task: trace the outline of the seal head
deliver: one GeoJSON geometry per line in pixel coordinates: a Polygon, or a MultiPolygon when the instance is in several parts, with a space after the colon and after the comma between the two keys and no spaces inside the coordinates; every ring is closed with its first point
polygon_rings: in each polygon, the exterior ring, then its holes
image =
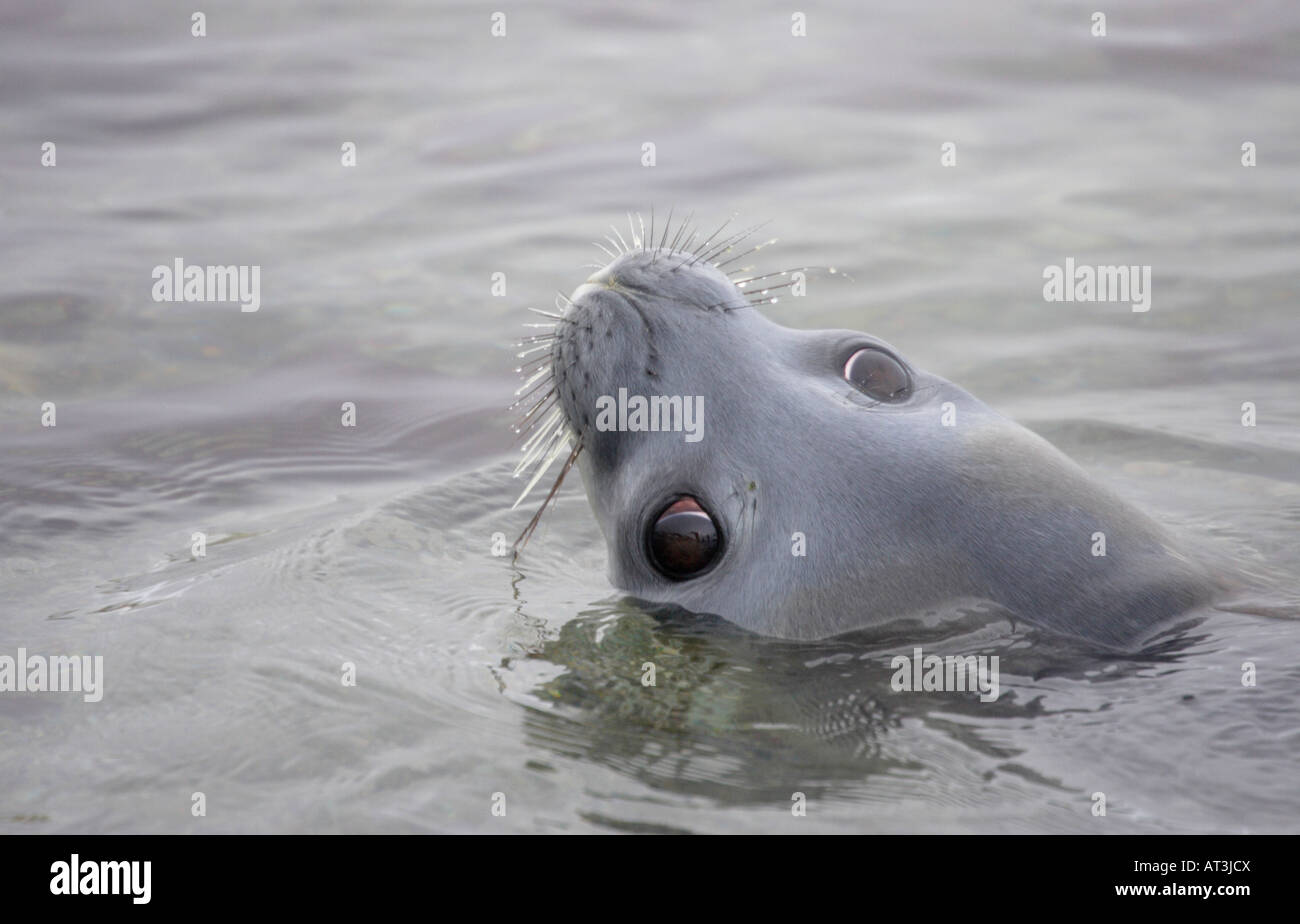
{"type": "Polygon", "coordinates": [[[1046,441],[994,411],[952,383],[917,367],[886,341],[852,330],[794,330],[769,321],[753,305],[768,295],[761,281],[735,280],[695,250],[641,249],[621,253],[573,292],[551,335],[541,336],[557,409],[552,444],[563,436],[606,541],[611,583],[637,598],[713,614],[762,634],[792,639],[828,637],[968,600],[992,600],[1035,624],[1105,643],[1125,644],[1206,597],[1209,583],[1161,526],[1102,487],[1046,441]]]}

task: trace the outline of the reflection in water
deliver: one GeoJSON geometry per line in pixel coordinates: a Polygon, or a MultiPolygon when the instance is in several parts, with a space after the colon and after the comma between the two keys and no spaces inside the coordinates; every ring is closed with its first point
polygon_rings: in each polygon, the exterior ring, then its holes
{"type": "MultiPolygon", "coordinates": [[[[1160,665],[1174,664],[1206,637],[1191,634],[1192,622],[1171,630],[1138,654],[1124,655],[1085,649],[1072,641],[1010,626],[1006,614],[989,604],[950,613],[931,624],[910,620],[852,636],[817,642],[792,642],[762,638],[715,619],[664,608],[643,609],[632,601],[620,600],[582,613],[520,656],[549,662],[562,670],[530,691],[546,708],[531,707],[524,724],[531,741],[563,755],[599,762],[658,789],[740,804],[781,802],[800,790],[810,799],[845,795],[845,781],[868,788],[876,776],[922,774],[927,765],[904,744],[890,747],[890,737],[912,722],[940,731],[962,747],[1003,763],[1013,763],[1021,750],[983,732],[998,723],[1025,725],[1052,713],[1034,690],[1034,682],[1053,676],[1113,684],[1160,665]],[[894,692],[894,656],[911,655],[917,646],[926,653],[999,656],[1001,690],[996,702],[981,702],[978,692],[894,692]],[[645,684],[652,664],[654,685],[645,684]]],[[[1041,785],[1064,788],[1060,782],[1039,777],[1041,785]]],[[[1087,706],[1062,711],[1089,712],[1087,706]]]]}

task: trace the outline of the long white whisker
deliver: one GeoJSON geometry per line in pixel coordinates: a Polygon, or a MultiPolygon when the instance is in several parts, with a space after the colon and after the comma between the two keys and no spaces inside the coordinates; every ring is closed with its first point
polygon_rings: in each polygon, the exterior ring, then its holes
{"type": "Polygon", "coordinates": [[[558,457],[570,449],[570,442],[566,437],[562,442],[558,443],[540,466],[512,506],[512,510],[518,507],[544,475],[558,457]]]}

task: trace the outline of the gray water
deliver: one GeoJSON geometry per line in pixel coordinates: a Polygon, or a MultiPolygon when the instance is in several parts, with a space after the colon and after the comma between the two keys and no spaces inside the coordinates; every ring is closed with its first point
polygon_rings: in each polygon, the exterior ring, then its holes
{"type": "Polygon", "coordinates": [[[1300,829],[1300,548],[1300,330],[1296,318],[1300,279],[1300,6],[1290,2],[1129,1],[1112,9],[1104,39],[1089,34],[1091,7],[1067,2],[821,4],[808,12],[807,38],[791,37],[789,4],[512,4],[504,39],[490,36],[491,3],[205,3],[208,36],[191,36],[190,9],[162,2],[2,0],[0,18],[0,652],[103,655],[103,701],[62,693],[0,693],[0,831],[17,832],[701,831],[1232,832],[1300,829]],[[952,611],[870,642],[775,643],[687,619],[660,621],[621,599],[604,578],[604,547],[575,476],[519,560],[491,555],[493,534],[518,535],[534,505],[511,511],[513,339],[603,257],[590,243],[629,212],[676,207],[713,226],[734,212],[782,240],[754,260],[765,271],[818,263],[847,271],[765,311],[784,325],[865,329],[1053,441],[1094,475],[1170,526],[1209,544],[1224,569],[1253,574],[1251,590],[1193,617],[1144,652],[1120,657],[1070,646],[986,607],[952,611]],[[930,650],[1000,654],[1002,698],[890,693],[888,659],[920,641],[930,650]],[[1153,266],[1152,308],[1043,301],[1042,270],[1066,259],[1153,266]],[[151,270],[174,261],[262,266],[262,307],[153,301],[151,270]],[[657,687],[639,684],[643,661],[659,665],[657,687]],[[342,402],[356,403],[357,427],[340,426],[342,402]],[[957,166],[940,166],[940,145],[957,144],[957,166]],[[793,792],[807,795],[807,818],[790,813],[793,792]],[[45,141],[57,143],[57,166],[40,165],[45,141]],[[357,144],[356,167],[339,163],[345,141],[357,144]],[[656,144],[657,166],[641,166],[642,143],[656,144]],[[1258,426],[1241,426],[1245,401],[1257,405],[1258,426]],[[1092,793],[1106,793],[1107,816],[1092,816],[1092,793]],[[1257,145],[1257,167],[1241,165],[1245,141],[1257,145]]]}

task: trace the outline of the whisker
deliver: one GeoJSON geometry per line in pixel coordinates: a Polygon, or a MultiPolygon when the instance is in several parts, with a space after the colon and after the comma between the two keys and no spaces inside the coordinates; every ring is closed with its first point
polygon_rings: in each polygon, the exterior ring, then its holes
{"type": "Polygon", "coordinates": [[[690,247],[691,243],[700,236],[698,231],[693,231],[690,235],[677,249],[683,253],[683,257],[673,268],[674,272],[680,269],[690,263],[694,260],[694,252],[690,247]]]}
{"type": "Polygon", "coordinates": [[[748,229],[730,234],[714,244],[709,250],[702,252],[697,260],[691,264],[699,262],[708,263],[732,247],[746,239],[755,229],[748,229]]]}
{"type": "MultiPolygon", "coordinates": [[[[520,417],[516,424],[516,432],[520,433],[529,428],[528,423],[539,407],[544,404],[556,394],[554,387],[550,387],[520,417]]],[[[513,410],[531,400],[531,395],[529,398],[520,400],[511,405],[509,410],[513,410]]]]}
{"type": "Polygon", "coordinates": [[[619,243],[620,243],[624,254],[631,252],[631,250],[622,236],[617,226],[611,225],[611,228],[618,239],[619,243]]]}
{"type": "Polygon", "coordinates": [[[671,226],[672,217],[675,207],[670,207],[670,211],[665,225],[659,246],[656,247],[652,262],[657,256],[667,239],[667,236],[671,226]]]}
{"type": "Polygon", "coordinates": [[[819,267],[814,267],[804,266],[785,270],[767,273],[743,279],[732,281],[739,287],[763,279],[769,278],[775,276],[783,276],[795,272],[805,272],[814,269],[822,269],[819,267]]]}
{"type": "Polygon", "coordinates": [[[565,433],[565,428],[555,426],[562,420],[562,408],[556,408],[545,416],[535,432],[526,439],[522,447],[525,456],[523,460],[517,464],[516,475],[525,470],[534,461],[545,454],[557,440],[563,438],[565,433]]]}
{"type": "Polygon", "coordinates": [[[546,374],[550,372],[549,368],[544,368],[532,374],[525,382],[515,394],[519,394],[539,380],[546,374]]]}
{"type": "Polygon", "coordinates": [[[747,251],[732,257],[727,260],[715,264],[716,267],[720,268],[729,264],[750,254],[758,251],[778,242],[779,238],[773,238],[763,243],[759,244],[747,251]]]}
{"type": "Polygon", "coordinates": [[[529,428],[535,415],[547,413],[558,398],[553,390],[545,396],[534,405],[517,424],[515,430],[517,437],[516,442],[521,441],[529,428]]]}
{"type": "Polygon", "coordinates": [[[506,410],[513,410],[523,405],[532,399],[537,392],[551,385],[551,382],[543,382],[532,389],[525,394],[516,393],[516,400],[506,410]]]}
{"type": "Polygon", "coordinates": [[[516,401],[508,409],[512,409],[530,400],[531,396],[541,389],[553,384],[549,381],[544,381],[529,388],[526,386],[522,387],[515,392],[516,401]]]}
{"type": "Polygon", "coordinates": [[[715,245],[711,251],[701,257],[702,262],[712,262],[733,247],[739,244],[766,225],[771,222],[768,220],[755,225],[740,232],[731,235],[722,242],[715,245]]]}
{"type": "Polygon", "coordinates": [[[693,210],[682,223],[679,228],[670,245],[669,249],[675,252],[678,248],[679,242],[682,238],[694,216],[693,210]]]}
{"type": "Polygon", "coordinates": [[[752,292],[743,293],[748,297],[752,295],[763,296],[769,292],[775,290],[788,288],[799,283],[795,280],[791,280],[790,282],[782,283],[778,285],[769,285],[752,292]]]}
{"type": "MultiPolygon", "coordinates": [[[[545,354],[534,358],[525,362],[515,369],[515,372],[519,374],[525,374],[529,372],[540,363],[547,363],[551,361],[551,357],[549,351],[545,354]]],[[[547,346],[541,346],[534,349],[547,349],[547,346]]],[[[530,350],[529,353],[535,350],[530,350]]]]}
{"type": "Polygon", "coordinates": [[[562,467],[556,480],[539,509],[534,515],[517,540],[514,547],[516,560],[521,548],[525,546],[535,530],[543,514],[551,503],[563,482],[565,477],[572,468],[582,449],[582,445],[579,440],[574,446],[569,456],[562,467]]]}
{"type": "Polygon", "coordinates": [[[727,219],[701,244],[692,253],[698,258],[700,251],[708,247],[717,235],[722,231],[737,217],[737,213],[733,212],[731,216],[727,219]]]}

